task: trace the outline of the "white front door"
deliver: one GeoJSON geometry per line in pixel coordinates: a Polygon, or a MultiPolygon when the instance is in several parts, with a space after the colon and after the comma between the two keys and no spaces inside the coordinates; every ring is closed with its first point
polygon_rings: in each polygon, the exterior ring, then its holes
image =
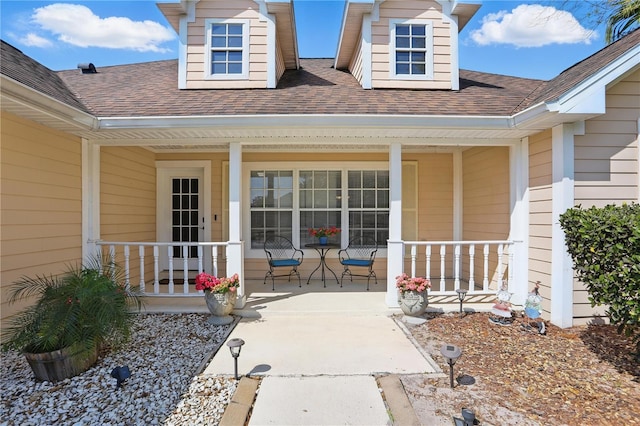
{"type": "MultiPolygon", "coordinates": [[[[205,189],[205,169],[201,167],[158,167],[158,203],[157,225],[158,241],[180,243],[189,243],[206,241],[210,232],[204,232],[211,228],[206,220],[208,216],[205,210],[205,194],[211,193],[205,189]]],[[[170,249],[165,247],[161,247],[160,260],[162,269],[168,269],[169,257],[173,258],[173,270],[183,270],[183,247],[175,246],[170,249]]],[[[189,270],[198,270],[198,256],[197,246],[192,246],[187,249],[188,266],[189,270]]],[[[206,255],[210,250],[204,250],[205,255],[203,259],[203,266],[205,270],[209,270],[210,256],[206,255]]]]}

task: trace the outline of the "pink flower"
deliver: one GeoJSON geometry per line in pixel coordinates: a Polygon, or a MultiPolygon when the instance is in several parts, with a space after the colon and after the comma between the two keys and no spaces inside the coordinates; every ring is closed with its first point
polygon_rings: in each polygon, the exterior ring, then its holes
{"type": "Polygon", "coordinates": [[[402,273],[402,274],[396,277],[396,286],[399,291],[403,292],[408,291],[412,291],[423,292],[432,287],[429,280],[423,277],[409,277],[406,273],[402,273]]]}
{"type": "Polygon", "coordinates": [[[237,287],[239,286],[239,277],[237,273],[230,278],[224,277],[219,278],[203,272],[199,274],[195,277],[195,289],[199,291],[203,290],[207,292],[224,293],[231,291],[235,292],[237,287]]]}

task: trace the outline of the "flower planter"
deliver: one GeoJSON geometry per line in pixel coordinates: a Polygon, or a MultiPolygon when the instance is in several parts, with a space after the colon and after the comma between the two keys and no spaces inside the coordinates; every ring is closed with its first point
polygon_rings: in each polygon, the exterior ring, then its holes
{"type": "Polygon", "coordinates": [[[79,375],[90,368],[98,360],[98,347],[88,350],[76,347],[68,347],[56,351],[41,353],[31,353],[25,352],[24,354],[37,380],[55,382],[79,375]]]}
{"type": "Polygon", "coordinates": [[[213,325],[226,325],[232,323],[233,319],[230,315],[235,306],[237,298],[237,291],[229,291],[225,293],[217,293],[209,291],[205,291],[205,300],[208,308],[212,316],[208,322],[213,325]]]}
{"type": "Polygon", "coordinates": [[[319,240],[319,244],[322,245],[327,245],[328,241],[328,237],[319,237],[318,240],[319,240]]]}
{"type": "Polygon", "coordinates": [[[399,305],[403,313],[408,316],[419,316],[424,314],[428,305],[428,297],[426,291],[420,292],[406,290],[408,291],[401,291],[398,298],[399,305]]]}

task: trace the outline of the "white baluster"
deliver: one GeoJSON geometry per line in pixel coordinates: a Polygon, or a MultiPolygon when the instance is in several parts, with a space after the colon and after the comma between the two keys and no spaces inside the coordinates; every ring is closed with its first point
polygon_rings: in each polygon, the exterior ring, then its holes
{"type": "Polygon", "coordinates": [[[509,291],[511,291],[513,283],[513,276],[514,254],[515,250],[514,249],[514,244],[516,243],[510,243],[508,246],[508,283],[509,291]]]}
{"type": "Polygon", "coordinates": [[[460,287],[460,264],[461,248],[460,244],[456,244],[454,247],[454,289],[459,289],[460,287]]]}
{"type": "Polygon", "coordinates": [[[145,252],[145,248],[142,244],[141,246],[140,244],[139,249],[140,273],[140,282],[139,284],[141,293],[145,294],[145,269],[144,264],[145,252]]]}
{"type": "Polygon", "coordinates": [[[202,273],[203,271],[203,257],[204,253],[203,250],[203,246],[199,245],[197,246],[198,266],[198,273],[202,273]]]}
{"type": "Polygon", "coordinates": [[[489,287],[488,272],[489,268],[489,246],[488,244],[484,244],[483,256],[484,260],[483,277],[483,289],[484,291],[488,291],[489,287]]]}
{"type": "Polygon", "coordinates": [[[126,289],[130,289],[130,249],[129,245],[125,245],[124,248],[125,270],[125,285],[126,289]]]}
{"type": "Polygon", "coordinates": [[[156,245],[153,246],[154,266],[154,294],[158,294],[160,293],[159,284],[159,247],[156,245]]]}
{"type": "Polygon", "coordinates": [[[426,278],[431,281],[431,267],[432,247],[429,243],[426,247],[426,278]]]}
{"type": "Polygon", "coordinates": [[[417,251],[417,247],[414,243],[412,246],[411,244],[411,277],[416,277],[416,265],[417,251]]]}
{"type": "Polygon", "coordinates": [[[475,272],[474,268],[475,244],[471,244],[469,247],[469,260],[470,258],[469,265],[470,271],[469,282],[469,286],[468,291],[470,292],[474,290],[475,286],[475,282],[474,278],[475,272]]]}
{"type": "Polygon", "coordinates": [[[446,290],[445,285],[446,284],[445,280],[446,270],[445,266],[446,254],[446,247],[444,244],[440,246],[440,291],[444,292],[446,290]]]}
{"type": "Polygon", "coordinates": [[[168,293],[170,294],[174,294],[174,290],[173,263],[173,246],[168,246],[168,251],[167,249],[168,254],[169,272],[169,276],[168,293]]]}
{"type": "Polygon", "coordinates": [[[502,290],[503,282],[503,276],[504,272],[503,263],[503,245],[499,244],[497,249],[498,257],[498,288],[502,290]]]}
{"type": "Polygon", "coordinates": [[[189,248],[191,248],[187,245],[182,246],[183,262],[183,293],[188,295],[189,291],[188,272],[189,248]]]}
{"type": "Polygon", "coordinates": [[[213,247],[212,245],[212,260],[213,274],[214,276],[218,276],[218,246],[214,245],[213,247]]]}

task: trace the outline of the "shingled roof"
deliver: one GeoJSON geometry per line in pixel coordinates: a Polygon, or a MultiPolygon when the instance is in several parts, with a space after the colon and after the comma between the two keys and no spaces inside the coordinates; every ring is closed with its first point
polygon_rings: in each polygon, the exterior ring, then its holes
{"type": "Polygon", "coordinates": [[[77,71],[63,71],[58,74],[97,117],[111,117],[233,115],[289,114],[374,114],[407,115],[484,115],[495,116],[510,115],[541,81],[461,70],[460,91],[440,90],[436,91],[392,90],[364,90],[351,74],[332,68],[333,59],[307,59],[301,61],[301,70],[286,70],[276,89],[178,90],[178,61],[174,60],[99,68],[97,74],[82,74],[77,71]]]}
{"type": "Polygon", "coordinates": [[[533,92],[531,97],[522,106],[534,105],[541,102],[546,102],[558,99],[562,95],[580,83],[596,73],[632,49],[637,48],[640,44],[640,28],[604,48],[569,68],[565,70],[553,79],[540,86],[533,92]]]}
{"type": "Polygon", "coordinates": [[[81,111],[88,112],[84,105],[79,101],[62,80],[58,74],[27,56],[22,52],[6,42],[0,40],[0,53],[1,57],[0,66],[0,73],[26,86],[36,90],[81,111]]]}
{"type": "Polygon", "coordinates": [[[559,77],[545,81],[463,70],[460,71],[460,91],[447,90],[363,89],[351,74],[332,68],[333,59],[302,59],[300,70],[289,70],[285,72],[276,89],[214,90],[178,90],[178,60],[172,60],[103,67],[99,67],[96,74],[82,74],[79,70],[51,71],[2,41],[1,73],[71,106],[100,118],[119,117],[205,116],[314,114],[331,115],[391,115],[510,116],[531,106],[555,99],[640,44],[640,29],[560,73],[559,77]]]}

